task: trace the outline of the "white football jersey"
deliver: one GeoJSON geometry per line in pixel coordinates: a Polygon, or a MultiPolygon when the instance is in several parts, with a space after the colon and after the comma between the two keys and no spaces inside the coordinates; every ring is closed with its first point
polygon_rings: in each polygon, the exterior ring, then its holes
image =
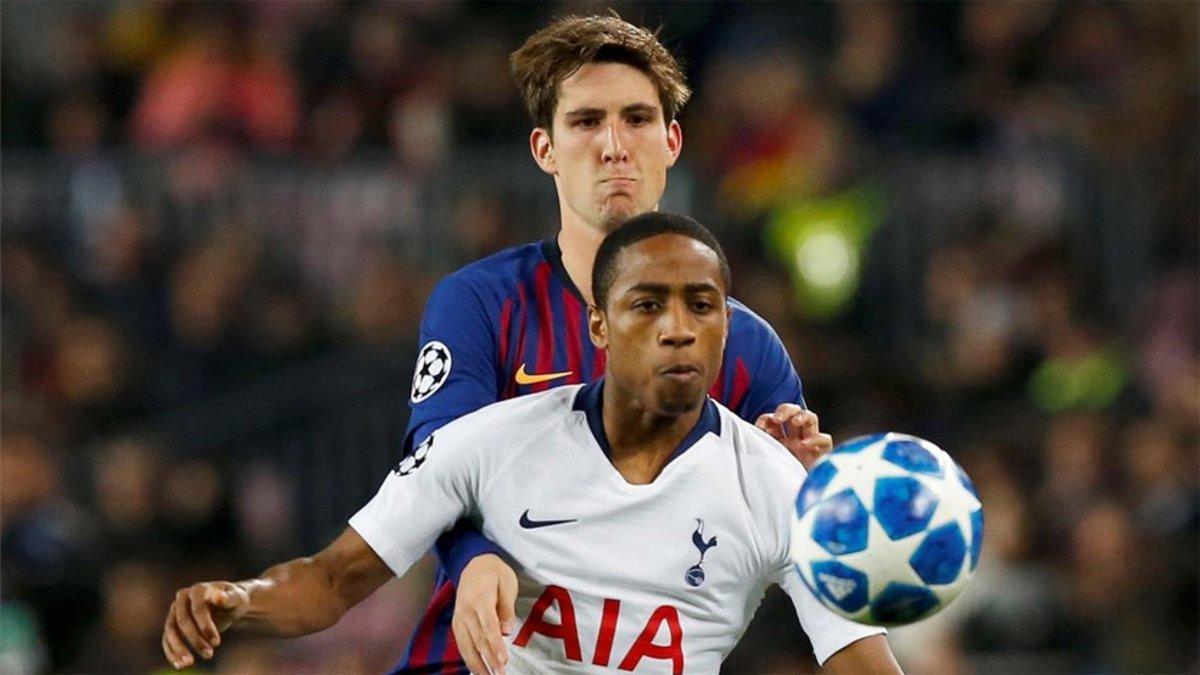
{"type": "Polygon", "coordinates": [[[441,428],[390,473],[377,494],[349,523],[399,576],[460,518],[467,517],[508,553],[518,575],[517,628],[509,637],[510,673],[572,673],[617,670],[656,673],[716,673],[745,630],[769,584],[777,583],[789,594],[820,663],[847,644],[884,631],[845,620],[821,605],[804,585],[788,558],[792,505],[806,472],[777,441],[709,399],[699,424],[652,484],[630,485],[611,464],[600,414],[601,382],[569,386],[499,402],[462,417],[441,428]]]}

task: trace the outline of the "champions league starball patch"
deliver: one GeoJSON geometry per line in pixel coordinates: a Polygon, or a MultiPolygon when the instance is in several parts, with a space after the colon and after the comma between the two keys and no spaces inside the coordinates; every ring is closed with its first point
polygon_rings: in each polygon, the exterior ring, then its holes
{"type": "Polygon", "coordinates": [[[450,350],[444,343],[435,340],[427,343],[423,346],[418,356],[410,396],[412,403],[416,404],[422,402],[438,391],[448,378],[451,369],[452,361],[450,350]]]}
{"type": "Polygon", "coordinates": [[[422,465],[427,459],[434,440],[434,435],[430,435],[414,449],[414,451],[405,457],[393,468],[393,472],[402,477],[410,474],[422,465]]]}

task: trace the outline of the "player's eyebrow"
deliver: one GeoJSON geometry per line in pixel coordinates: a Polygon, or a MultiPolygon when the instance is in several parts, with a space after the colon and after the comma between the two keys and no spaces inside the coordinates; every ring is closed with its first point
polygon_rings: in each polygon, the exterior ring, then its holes
{"type": "Polygon", "coordinates": [[[659,283],[647,282],[642,282],[632,286],[625,291],[626,294],[645,292],[656,294],[667,294],[670,290],[668,285],[659,283]]]}
{"type": "MultiPolygon", "coordinates": [[[[568,120],[575,119],[593,117],[603,117],[607,112],[604,108],[594,107],[584,107],[565,112],[564,115],[568,120]]],[[[648,115],[653,115],[658,113],[659,107],[648,103],[635,103],[622,107],[621,114],[626,115],[638,113],[648,115]]]]}
{"type": "Polygon", "coordinates": [[[645,103],[637,103],[623,107],[621,111],[624,115],[639,113],[649,115],[654,115],[658,113],[660,107],[645,103]]]}
{"type": "MultiPolygon", "coordinates": [[[[645,292],[663,295],[670,293],[671,287],[667,284],[648,282],[644,282],[633,285],[624,292],[628,294],[641,292],[645,292]]],[[[692,282],[684,285],[683,289],[686,294],[692,294],[708,292],[720,293],[721,289],[717,286],[709,282],[692,282]]]]}
{"type": "Polygon", "coordinates": [[[720,293],[721,289],[717,286],[708,282],[699,282],[695,283],[686,284],[684,288],[686,293],[691,294],[709,292],[720,293]]]}
{"type": "Polygon", "coordinates": [[[603,108],[585,107],[566,112],[564,116],[569,119],[599,116],[603,116],[606,112],[603,108]]]}

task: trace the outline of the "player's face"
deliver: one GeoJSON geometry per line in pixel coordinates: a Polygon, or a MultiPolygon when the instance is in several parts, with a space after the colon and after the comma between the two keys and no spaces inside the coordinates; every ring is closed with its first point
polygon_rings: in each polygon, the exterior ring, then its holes
{"type": "Polygon", "coordinates": [[[667,170],[675,163],[682,145],[681,129],[676,121],[664,124],[662,107],[655,86],[645,74],[631,66],[618,63],[588,63],[561,83],[551,130],[535,129],[531,136],[531,149],[540,167],[555,178],[562,217],[607,233],[630,217],[656,209],[665,187],[667,170]]]}
{"type": "Polygon", "coordinates": [[[722,363],[729,318],[725,287],[716,253],[696,240],[680,235],[664,233],[622,249],[616,262],[618,274],[610,288],[606,306],[602,311],[592,310],[590,326],[593,343],[608,351],[607,380],[610,386],[619,387],[626,398],[637,401],[649,412],[666,416],[680,415],[700,407],[722,363]]]}

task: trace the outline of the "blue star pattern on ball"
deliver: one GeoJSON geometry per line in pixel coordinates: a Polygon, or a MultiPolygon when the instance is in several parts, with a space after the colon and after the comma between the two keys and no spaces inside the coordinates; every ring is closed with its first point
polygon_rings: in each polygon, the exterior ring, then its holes
{"type": "Polygon", "coordinates": [[[817,590],[821,596],[848,612],[856,612],[865,607],[868,601],[868,588],[867,577],[861,572],[836,561],[815,562],[812,570],[817,590]]]}
{"type": "Polygon", "coordinates": [[[913,472],[938,476],[942,476],[942,469],[940,464],[933,453],[915,441],[902,440],[887,443],[882,454],[884,459],[913,472]]]}
{"type": "Polygon", "coordinates": [[[892,624],[904,624],[913,622],[929,614],[939,604],[938,597],[928,589],[922,586],[914,586],[894,583],[889,585],[871,602],[871,612],[881,623],[892,624]]]}
{"type": "Polygon", "coordinates": [[[813,526],[813,539],[826,550],[835,555],[839,555],[863,550],[867,544],[869,513],[852,490],[848,490],[823,501],[816,509],[813,526]]]}
{"type": "Polygon", "coordinates": [[[797,512],[802,513],[822,498],[829,483],[837,472],[837,465],[829,461],[820,463],[812,469],[796,500],[796,506],[797,512]]]}
{"type": "Polygon", "coordinates": [[[956,522],[949,522],[929,532],[918,549],[909,560],[910,564],[925,583],[932,584],[945,584],[953,582],[961,572],[967,549],[963,535],[956,522]]]}
{"type": "Polygon", "coordinates": [[[958,595],[974,575],[982,548],[983,510],[969,478],[946,452],[925,440],[892,432],[857,439],[836,449],[816,466],[797,496],[790,554],[802,579],[822,602],[849,619],[871,624],[894,625],[909,623],[937,612],[958,595]]]}
{"type": "Polygon", "coordinates": [[[913,476],[879,478],[876,482],[873,502],[875,515],[891,539],[900,539],[922,531],[928,526],[939,500],[932,488],[913,476]]]}

